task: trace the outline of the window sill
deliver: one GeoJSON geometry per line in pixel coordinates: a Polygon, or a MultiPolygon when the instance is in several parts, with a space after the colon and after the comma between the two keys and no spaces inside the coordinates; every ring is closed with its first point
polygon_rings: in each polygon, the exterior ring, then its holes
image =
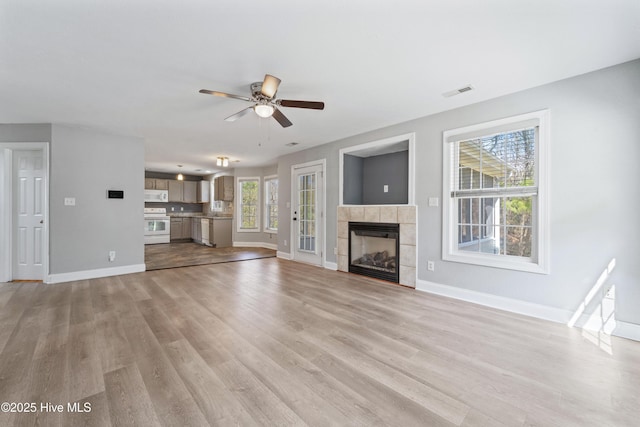
{"type": "Polygon", "coordinates": [[[458,252],[454,253],[443,254],[443,260],[468,264],[519,271],[540,274],[549,274],[549,269],[542,264],[534,262],[533,260],[516,257],[508,257],[502,256],[498,258],[492,255],[476,254],[464,254],[458,252]]]}

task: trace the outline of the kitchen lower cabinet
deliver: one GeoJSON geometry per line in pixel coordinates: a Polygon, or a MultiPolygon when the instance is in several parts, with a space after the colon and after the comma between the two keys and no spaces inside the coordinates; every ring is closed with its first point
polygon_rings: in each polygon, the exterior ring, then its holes
{"type": "Polygon", "coordinates": [[[232,247],[232,225],[233,221],[229,218],[213,218],[213,242],[214,246],[218,248],[225,247],[232,247]]]}
{"type": "Polygon", "coordinates": [[[200,218],[195,217],[192,219],[192,223],[191,228],[192,232],[191,237],[193,241],[197,243],[201,243],[202,241],[202,229],[201,222],[200,218]]]}
{"type": "Polygon", "coordinates": [[[188,217],[182,218],[171,218],[170,233],[170,240],[178,240],[191,239],[192,231],[192,219],[188,217]]]}

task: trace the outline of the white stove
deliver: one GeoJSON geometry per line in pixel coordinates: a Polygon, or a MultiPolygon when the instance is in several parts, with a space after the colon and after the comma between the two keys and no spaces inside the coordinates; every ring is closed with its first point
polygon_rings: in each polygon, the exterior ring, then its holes
{"type": "Polygon", "coordinates": [[[144,208],[144,240],[145,244],[170,243],[170,217],[166,215],[166,208],[144,208]]]}

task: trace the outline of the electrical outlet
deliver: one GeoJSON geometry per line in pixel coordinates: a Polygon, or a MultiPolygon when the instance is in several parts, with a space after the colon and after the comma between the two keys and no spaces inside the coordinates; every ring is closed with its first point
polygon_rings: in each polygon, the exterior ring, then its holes
{"type": "Polygon", "coordinates": [[[109,251],[109,262],[114,262],[115,260],[116,255],[116,251],[109,251]]]}
{"type": "Polygon", "coordinates": [[[286,248],[287,244],[287,240],[284,240],[284,245],[286,248]]]}
{"type": "Polygon", "coordinates": [[[433,271],[435,270],[435,266],[433,261],[428,261],[427,264],[427,270],[429,271],[433,271]]]}
{"type": "Polygon", "coordinates": [[[76,202],[75,198],[73,197],[65,197],[64,200],[64,205],[67,206],[75,206],[76,202]]]}
{"type": "Polygon", "coordinates": [[[336,247],[335,246],[333,251],[335,256],[336,255],[338,254],[338,248],[336,247]]]}

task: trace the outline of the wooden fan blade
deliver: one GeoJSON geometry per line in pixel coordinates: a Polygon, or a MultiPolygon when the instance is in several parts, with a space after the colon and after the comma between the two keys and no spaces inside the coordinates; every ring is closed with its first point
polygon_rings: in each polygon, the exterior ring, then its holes
{"type": "Polygon", "coordinates": [[[254,108],[252,107],[254,106],[250,106],[224,119],[225,121],[229,121],[232,122],[239,118],[244,116],[245,115],[254,108]]]}
{"type": "Polygon", "coordinates": [[[308,109],[312,109],[323,110],[324,108],[324,102],[301,101],[297,100],[278,100],[278,104],[284,107],[304,108],[308,109]]]}
{"type": "Polygon", "coordinates": [[[291,126],[292,124],[287,118],[280,110],[276,109],[275,108],[272,116],[281,126],[285,128],[291,126]]]}
{"type": "Polygon", "coordinates": [[[280,79],[272,75],[266,74],[264,80],[262,84],[261,91],[262,95],[270,99],[274,97],[281,81],[280,79]]]}
{"type": "Polygon", "coordinates": [[[199,93],[206,94],[223,97],[237,99],[247,101],[252,101],[250,98],[242,96],[225,93],[221,92],[208,90],[204,89],[200,89],[199,93]]]}

